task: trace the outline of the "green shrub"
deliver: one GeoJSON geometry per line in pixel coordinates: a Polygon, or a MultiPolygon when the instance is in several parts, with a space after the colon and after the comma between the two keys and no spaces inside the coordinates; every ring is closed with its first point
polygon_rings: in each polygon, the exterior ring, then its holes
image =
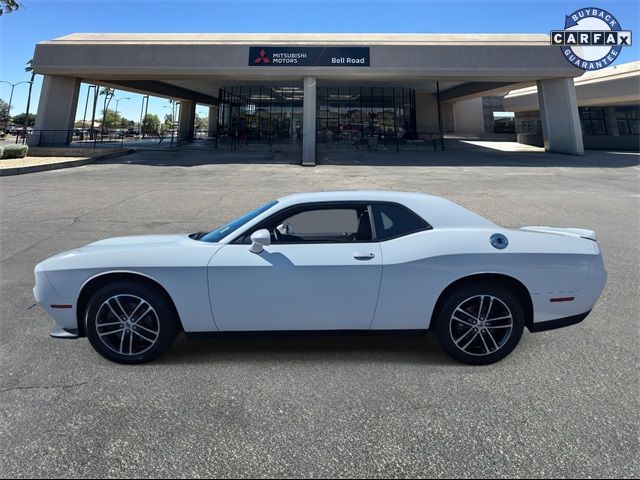
{"type": "Polygon", "coordinates": [[[0,158],[5,159],[18,158],[22,158],[26,157],[28,150],[28,145],[11,144],[13,145],[6,145],[4,146],[2,154],[0,158]]]}
{"type": "Polygon", "coordinates": [[[2,158],[4,149],[4,148],[5,147],[0,145],[0,159],[2,158]]]}

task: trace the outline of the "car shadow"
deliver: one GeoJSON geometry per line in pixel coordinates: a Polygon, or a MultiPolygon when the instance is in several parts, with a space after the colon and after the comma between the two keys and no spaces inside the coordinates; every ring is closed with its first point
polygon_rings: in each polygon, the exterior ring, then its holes
{"type": "Polygon", "coordinates": [[[343,363],[373,362],[448,366],[461,365],[444,353],[432,334],[404,334],[395,332],[391,334],[366,333],[330,334],[313,332],[315,333],[271,333],[267,335],[250,333],[246,335],[216,336],[204,339],[190,339],[182,335],[177,339],[173,349],[156,362],[163,364],[194,364],[224,362],[242,362],[279,361],[343,363]]]}

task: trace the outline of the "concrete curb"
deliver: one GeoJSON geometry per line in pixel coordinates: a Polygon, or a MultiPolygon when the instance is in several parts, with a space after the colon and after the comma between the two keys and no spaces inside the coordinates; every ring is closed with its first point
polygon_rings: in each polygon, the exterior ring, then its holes
{"type": "Polygon", "coordinates": [[[7,176],[31,173],[75,167],[87,165],[99,161],[130,154],[136,152],[137,148],[131,148],[124,151],[111,153],[94,157],[84,159],[62,162],[38,165],[31,166],[0,169],[0,176],[7,176]]]}

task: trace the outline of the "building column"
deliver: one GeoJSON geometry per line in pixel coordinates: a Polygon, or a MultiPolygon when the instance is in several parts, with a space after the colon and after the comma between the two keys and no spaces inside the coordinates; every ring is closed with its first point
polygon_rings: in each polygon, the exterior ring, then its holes
{"type": "Polygon", "coordinates": [[[453,107],[455,112],[454,116],[455,122],[454,126],[456,134],[479,136],[485,134],[484,110],[482,96],[470,99],[462,100],[455,102],[453,107]]]}
{"type": "Polygon", "coordinates": [[[180,103],[179,122],[178,127],[178,139],[192,143],[195,132],[195,124],[196,102],[185,100],[181,100],[180,103]]]}
{"type": "Polygon", "coordinates": [[[537,86],[544,147],[547,152],[553,152],[577,155],[584,155],[584,149],[575,88],[573,78],[560,78],[561,79],[538,80],[537,86]]]}
{"type": "Polygon", "coordinates": [[[79,91],[81,82],[79,78],[51,75],[45,75],[43,81],[37,113],[36,122],[33,135],[27,136],[27,142],[29,146],[51,146],[56,145],[65,146],[70,143],[74,127],[79,91]]]}
{"type": "Polygon", "coordinates": [[[208,129],[208,137],[212,138],[216,136],[217,132],[217,128],[218,108],[217,106],[209,106],[208,129]]]}
{"type": "Polygon", "coordinates": [[[437,98],[435,95],[427,93],[415,93],[416,130],[418,134],[430,134],[439,133],[438,108],[437,98]]]}
{"type": "Polygon", "coordinates": [[[303,151],[302,166],[316,166],[316,78],[312,77],[304,77],[303,123],[303,151]]]}

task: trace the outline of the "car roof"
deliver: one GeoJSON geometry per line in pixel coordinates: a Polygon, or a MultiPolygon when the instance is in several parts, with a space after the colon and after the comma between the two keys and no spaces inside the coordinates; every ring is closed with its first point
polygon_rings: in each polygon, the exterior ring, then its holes
{"type": "Polygon", "coordinates": [[[288,195],[278,199],[280,208],[306,203],[351,201],[374,202],[392,202],[402,204],[422,217],[434,228],[472,228],[495,227],[494,223],[456,203],[438,196],[415,192],[408,192],[373,190],[348,190],[346,191],[332,191],[299,193],[288,195]]]}
{"type": "Polygon", "coordinates": [[[295,204],[308,202],[331,201],[392,201],[396,202],[412,198],[420,198],[424,199],[435,198],[440,198],[434,196],[421,193],[379,190],[345,190],[343,191],[334,191],[306,192],[291,194],[278,199],[278,202],[295,204]]]}

